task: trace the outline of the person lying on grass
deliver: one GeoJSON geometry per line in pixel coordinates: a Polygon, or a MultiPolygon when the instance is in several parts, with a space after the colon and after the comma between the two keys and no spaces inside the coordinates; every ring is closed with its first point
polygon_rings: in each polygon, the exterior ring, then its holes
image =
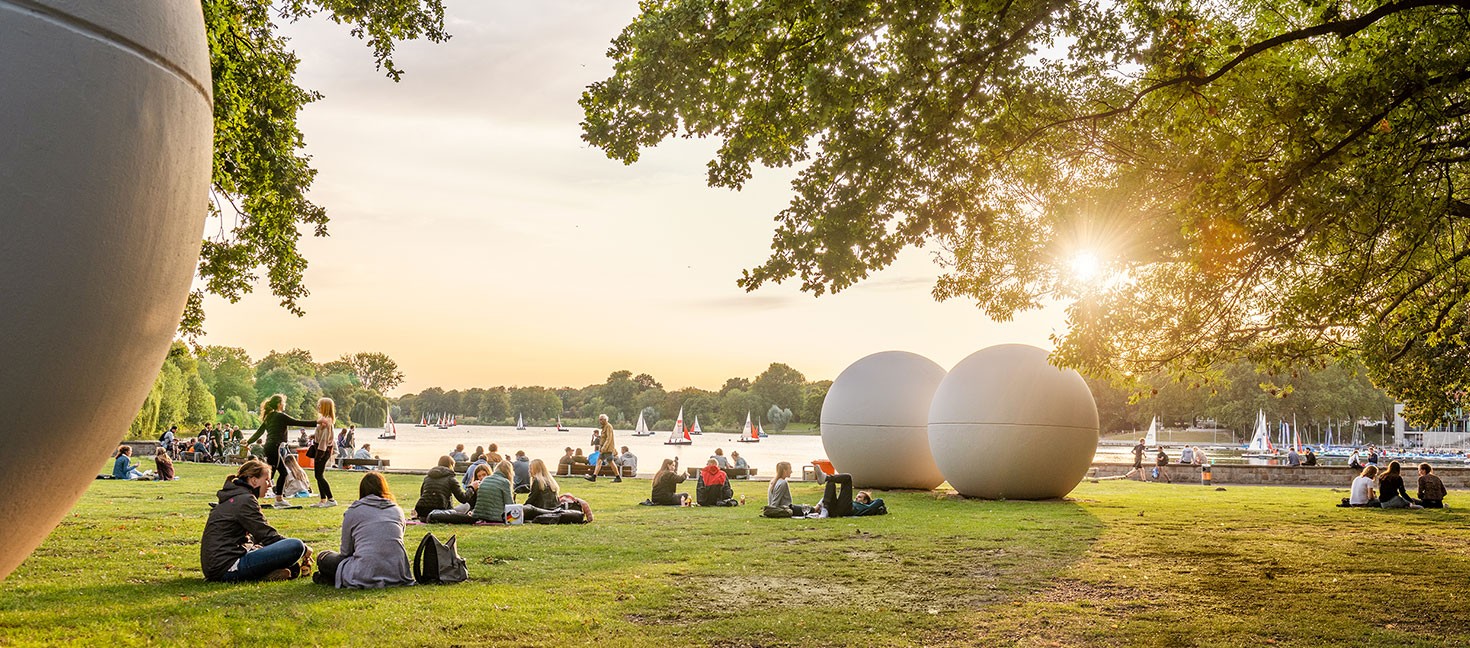
{"type": "Polygon", "coordinates": [[[218,503],[210,513],[201,538],[200,555],[202,572],[207,581],[237,582],[263,580],[272,581],[292,579],[311,572],[311,549],[301,540],[283,537],[264,519],[259,502],[271,485],[272,470],[265,463],[252,459],[241,465],[237,473],[227,478],[223,487],[217,494],[218,503]]]}
{"type": "Polygon", "coordinates": [[[343,518],[340,552],[323,551],[316,561],[318,569],[313,577],[313,582],[343,588],[376,588],[414,584],[404,541],[404,515],[381,473],[372,472],[364,476],[359,485],[359,499],[349,506],[343,518]]]}

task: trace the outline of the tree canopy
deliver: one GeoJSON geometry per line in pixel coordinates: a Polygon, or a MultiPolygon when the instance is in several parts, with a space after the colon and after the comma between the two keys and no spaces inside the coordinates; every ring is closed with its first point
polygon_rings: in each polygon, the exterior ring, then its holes
{"type": "Polygon", "coordinates": [[[710,186],[740,189],[756,166],[798,166],[790,204],[777,215],[771,257],[738,279],[746,290],[791,279],[815,295],[844,289],[892,263],[904,248],[930,246],[942,270],[933,291],[937,299],[966,298],[997,321],[1056,300],[1069,304],[1069,330],[1057,340],[1056,360],[1097,376],[1199,375],[1241,358],[1264,364],[1324,366],[1331,357],[1360,357],[1374,380],[1426,420],[1456,405],[1470,386],[1466,294],[1470,287],[1470,127],[1470,0],[1322,1],[1276,0],[1248,3],[963,0],[939,2],[661,0],[648,2],[608,49],[615,71],[582,95],[584,140],[624,163],[669,137],[711,137],[721,144],[707,171],[710,186]]]}
{"type": "Polygon", "coordinates": [[[180,329],[191,336],[202,332],[204,292],[214,293],[234,303],[252,290],[262,267],[271,291],[291,313],[304,314],[300,301],[309,294],[303,280],[307,262],[296,247],[304,227],[317,236],[327,236],[327,210],[306,198],[316,173],[301,151],[306,142],[296,123],[299,111],[322,95],[296,85],[295,76],[299,60],[279,32],[277,21],[292,22],[320,13],[335,23],[348,26],[352,35],[367,42],[379,69],[396,82],[404,73],[392,60],[397,43],[422,38],[437,42],[446,41],[442,0],[399,0],[391,3],[368,0],[202,0],[210,56],[214,104],[214,155],[210,215],[218,219],[218,231],[206,233],[197,270],[204,286],[191,294],[180,329]]]}

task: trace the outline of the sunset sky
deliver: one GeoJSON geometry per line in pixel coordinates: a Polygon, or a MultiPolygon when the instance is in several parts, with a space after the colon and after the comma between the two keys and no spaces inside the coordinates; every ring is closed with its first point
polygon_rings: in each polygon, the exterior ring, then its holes
{"type": "Polygon", "coordinates": [[[812,379],[832,378],[853,360],[874,352],[897,348],[926,355],[946,367],[984,346],[1017,341],[1049,348],[1048,336],[1064,326],[1060,308],[1028,313],[1009,323],[993,323],[967,302],[935,303],[928,292],[938,271],[926,250],[909,251],[894,267],[843,293],[817,299],[784,285],[746,294],[734,284],[741,271],[767,258],[774,216],[788,201],[791,170],[759,170],[742,193],[705,187],[705,166],[718,142],[681,140],[664,143],[629,168],[580,141],[578,96],[586,85],[608,74],[607,44],[636,13],[635,0],[575,0],[535,3],[472,0],[447,3],[448,28],[454,38],[445,44],[409,43],[395,59],[408,75],[395,85],[374,68],[369,50],[341,27],[316,18],[286,29],[302,61],[299,82],[326,95],[301,116],[308,150],[319,173],[311,197],[331,215],[330,237],[303,241],[308,260],[306,316],[298,319],[279,307],[265,285],[237,305],[208,299],[205,343],[244,347],[257,359],[273,349],[305,348],[321,362],[355,351],[384,351],[397,361],[408,379],[396,392],[498,385],[584,386],[618,369],[652,373],[669,390],[690,385],[715,389],[729,376],[753,377],[773,361],[786,362],[812,379]]]}

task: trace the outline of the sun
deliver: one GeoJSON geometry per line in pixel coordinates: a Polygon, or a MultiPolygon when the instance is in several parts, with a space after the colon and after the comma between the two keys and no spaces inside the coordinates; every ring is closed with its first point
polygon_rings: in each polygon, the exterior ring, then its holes
{"type": "Polygon", "coordinates": [[[1090,251],[1081,251],[1072,256],[1069,262],[1072,275],[1076,280],[1086,283],[1091,283],[1101,275],[1102,267],[1101,261],[1097,255],[1090,251]]]}

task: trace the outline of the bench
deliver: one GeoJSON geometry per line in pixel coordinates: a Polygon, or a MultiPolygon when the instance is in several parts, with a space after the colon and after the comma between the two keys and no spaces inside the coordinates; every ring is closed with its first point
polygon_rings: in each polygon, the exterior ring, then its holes
{"type": "MultiPolygon", "coordinates": [[[[584,476],[591,475],[593,468],[591,464],[583,464],[580,463],[568,465],[564,464],[559,465],[556,476],[584,476]]],[[[634,477],[635,473],[630,465],[620,467],[623,477],[634,477]]],[[[606,475],[608,471],[604,470],[600,475],[606,475]]]]}
{"type": "MultiPolygon", "coordinates": [[[[729,479],[748,479],[757,475],[757,469],[753,468],[726,468],[724,471],[729,479]]],[[[688,467],[686,470],[688,478],[696,478],[699,471],[702,470],[703,466],[698,467],[688,467]]]]}
{"type": "Polygon", "coordinates": [[[340,463],[342,469],[350,469],[355,466],[381,469],[390,465],[390,460],[378,458],[370,459],[365,459],[343,458],[340,463]]]}

